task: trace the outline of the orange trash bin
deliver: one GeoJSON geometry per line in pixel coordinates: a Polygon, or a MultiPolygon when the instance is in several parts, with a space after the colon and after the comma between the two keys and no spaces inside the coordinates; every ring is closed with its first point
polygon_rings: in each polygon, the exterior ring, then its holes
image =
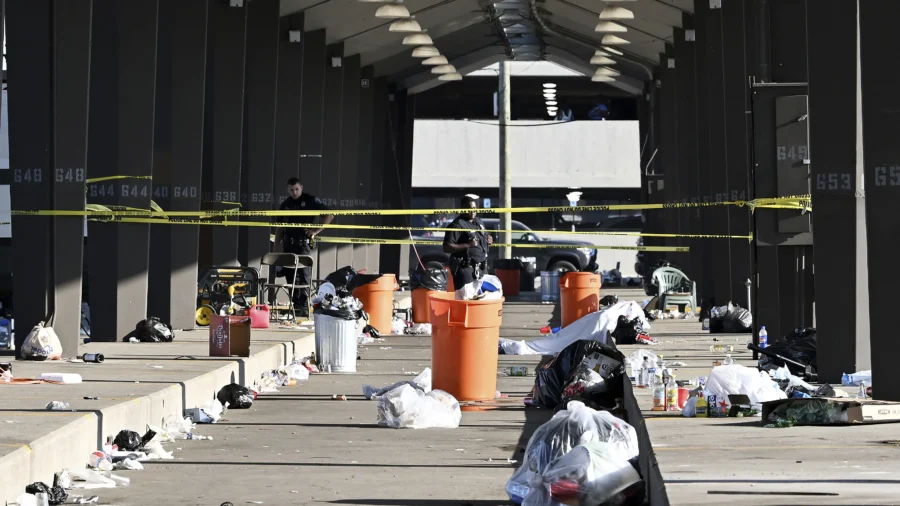
{"type": "Polygon", "coordinates": [[[499,259],[494,262],[495,270],[495,274],[500,281],[502,285],[503,294],[513,296],[519,295],[520,291],[520,283],[522,262],[516,259],[499,259]]]}
{"type": "Polygon", "coordinates": [[[390,335],[392,329],[393,307],[393,295],[396,279],[394,274],[384,274],[376,280],[353,289],[352,295],[361,301],[364,309],[369,316],[369,324],[376,328],[383,335],[390,335]]]}
{"type": "Polygon", "coordinates": [[[583,317],[599,310],[601,275],[584,272],[569,272],[559,279],[560,299],[561,327],[565,327],[583,317]]]}
{"type": "Polygon", "coordinates": [[[433,292],[429,295],[430,303],[430,317],[432,328],[432,388],[447,391],[459,401],[481,401],[494,399],[496,394],[498,363],[498,349],[503,300],[455,300],[455,294],[442,292],[433,292]]]}
{"type": "Polygon", "coordinates": [[[429,295],[435,291],[424,288],[417,288],[412,291],[412,315],[413,323],[430,323],[430,306],[429,295]]]}

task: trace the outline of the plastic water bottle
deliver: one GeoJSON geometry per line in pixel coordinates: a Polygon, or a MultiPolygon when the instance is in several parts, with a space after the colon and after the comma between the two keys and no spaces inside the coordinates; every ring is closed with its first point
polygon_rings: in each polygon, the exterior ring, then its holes
{"type": "Polygon", "coordinates": [[[768,345],[768,334],[765,326],[761,326],[759,333],[759,347],[765,349],[768,345]]]}
{"type": "Polygon", "coordinates": [[[642,367],[640,372],[639,385],[643,387],[649,386],[650,379],[649,372],[650,365],[649,361],[649,357],[644,357],[642,367]]]}

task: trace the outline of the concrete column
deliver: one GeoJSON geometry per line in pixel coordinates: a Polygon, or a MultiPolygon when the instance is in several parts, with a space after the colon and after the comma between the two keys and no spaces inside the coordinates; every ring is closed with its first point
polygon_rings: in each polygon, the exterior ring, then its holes
{"type": "MultiPolygon", "coordinates": [[[[121,176],[125,178],[88,184],[87,202],[148,210],[152,195],[152,180],[155,102],[158,1],[146,0],[123,3],[116,0],[95,0],[93,14],[88,163],[88,178],[121,176]]],[[[135,324],[147,316],[149,245],[149,224],[90,222],[89,227],[88,251],[92,341],[118,341],[134,328],[135,324]]]]}
{"type": "MultiPolygon", "coordinates": [[[[305,190],[322,198],[321,176],[323,145],[323,107],[325,67],[326,63],[325,42],[325,30],[318,30],[304,34],[303,51],[303,68],[302,101],[300,121],[300,178],[305,190]]],[[[314,250],[313,255],[317,260],[312,279],[322,279],[333,271],[333,264],[331,270],[326,267],[322,273],[320,250],[314,250]]],[[[282,193],[285,191],[282,185],[282,193]]]]}
{"type": "MultiPolygon", "coordinates": [[[[707,110],[709,165],[709,181],[712,200],[716,202],[723,202],[729,199],[727,170],[726,129],[724,108],[725,104],[724,85],[725,81],[722,41],[722,8],[709,8],[709,2],[702,7],[705,11],[705,34],[704,41],[706,50],[707,110]]],[[[717,304],[724,305],[731,297],[729,281],[731,277],[728,246],[716,250],[708,260],[711,291],[706,294],[715,298],[717,304]]],[[[710,227],[710,233],[728,234],[728,210],[724,207],[713,207],[709,213],[709,221],[703,224],[710,227]]]]}
{"type": "MultiPolygon", "coordinates": [[[[53,3],[49,0],[7,0],[5,6],[6,12],[8,73],[10,169],[12,173],[10,192],[11,210],[38,210],[52,208],[53,128],[52,121],[53,113],[51,97],[53,93],[52,73],[53,65],[53,3]]],[[[14,216],[11,222],[13,240],[11,262],[13,277],[14,307],[19,330],[15,337],[17,350],[21,350],[21,345],[31,327],[46,319],[52,311],[51,291],[52,271],[51,254],[42,252],[52,252],[52,218],[35,216],[14,216]]]]}
{"type": "Polygon", "coordinates": [[[822,381],[839,382],[843,372],[859,370],[856,350],[859,345],[868,345],[868,332],[863,335],[857,332],[857,319],[868,321],[868,310],[855,311],[858,297],[868,302],[868,291],[857,289],[860,282],[868,281],[867,273],[848,276],[857,259],[857,199],[864,220],[864,200],[857,198],[857,118],[861,112],[857,106],[857,0],[826,0],[807,4],[807,22],[809,81],[810,184],[814,205],[813,223],[817,288],[816,321],[819,346],[818,371],[822,381]],[[846,279],[842,289],[835,290],[834,279],[846,279]]]}
{"type": "Polygon", "coordinates": [[[300,177],[300,127],[302,90],[303,86],[303,56],[306,34],[300,34],[301,42],[293,42],[289,39],[291,32],[303,32],[303,14],[296,14],[281,18],[280,25],[276,116],[273,194],[273,201],[269,208],[276,209],[287,196],[285,188],[287,180],[292,177],[300,177]]]}
{"type": "MultiPolygon", "coordinates": [[[[249,2],[247,19],[245,116],[244,120],[245,156],[246,164],[241,172],[242,188],[241,200],[243,210],[271,210],[273,205],[273,176],[275,160],[277,77],[281,33],[278,1],[249,2]]],[[[240,264],[249,267],[259,268],[262,257],[270,251],[270,229],[261,227],[242,227],[239,232],[244,254],[240,264]]],[[[266,221],[251,217],[251,221],[266,221]]]]}
{"type": "MultiPolygon", "coordinates": [[[[324,73],[324,96],[323,100],[321,170],[319,185],[314,192],[332,208],[341,209],[340,188],[341,128],[342,124],[344,62],[343,53],[343,43],[330,45],[325,48],[324,73]]],[[[318,248],[319,272],[320,280],[337,269],[349,264],[339,262],[338,253],[341,250],[340,261],[352,260],[352,246],[329,243],[319,243],[318,248]]],[[[348,218],[337,216],[334,223],[344,223],[348,218]]],[[[344,234],[333,231],[328,235],[336,236],[344,234]]]]}
{"type": "MultiPolygon", "coordinates": [[[[377,180],[380,188],[380,179],[373,179],[372,174],[374,162],[372,155],[374,140],[374,121],[375,101],[374,70],[373,66],[365,66],[361,71],[357,134],[358,142],[356,200],[355,207],[363,209],[371,208],[372,184],[377,180]]],[[[364,267],[370,272],[377,270],[377,263],[373,263],[372,253],[374,245],[358,245],[354,247],[353,258],[353,266],[364,267]]],[[[356,218],[356,223],[367,225],[372,225],[376,223],[375,219],[366,216],[356,218]]],[[[359,231],[359,237],[377,238],[379,232],[375,230],[367,231],[359,231]]]]}
{"type": "MultiPolygon", "coordinates": [[[[696,98],[696,127],[697,133],[696,142],[697,148],[698,194],[701,200],[707,203],[715,200],[713,195],[710,173],[709,138],[709,103],[707,99],[708,81],[707,56],[706,52],[707,40],[710,38],[706,28],[706,21],[709,4],[703,0],[695,0],[694,14],[695,56],[695,73],[692,88],[696,98]]],[[[698,303],[713,296],[711,259],[721,248],[717,247],[701,255],[703,260],[696,277],[699,296],[698,303]]],[[[714,229],[713,216],[718,210],[713,207],[699,209],[697,226],[706,233],[718,234],[724,231],[714,229]]]]}
{"type": "MultiPolygon", "coordinates": [[[[178,211],[196,211],[200,209],[206,79],[208,0],[160,0],[156,111],[154,142],[153,200],[165,210],[178,211]]],[[[161,318],[175,328],[193,328],[195,320],[199,243],[199,227],[191,225],[151,225],[151,242],[153,253],[150,258],[148,313],[161,318]]]]}
{"type": "MultiPolygon", "coordinates": [[[[657,156],[660,167],[664,175],[664,197],[667,203],[678,200],[678,155],[677,80],[675,69],[677,62],[672,54],[661,55],[660,83],[661,117],[660,151],[657,156]]],[[[679,224],[677,210],[673,209],[658,211],[663,217],[664,233],[677,233],[679,224]]],[[[681,262],[685,259],[680,254],[666,253],[664,257],[675,262],[681,262]]],[[[678,243],[673,239],[666,239],[666,245],[674,246],[678,243]]]]}
{"type": "Polygon", "coordinates": [[[900,350],[900,345],[889,330],[895,310],[893,302],[896,292],[890,270],[896,256],[890,244],[900,227],[900,214],[898,208],[900,193],[900,150],[894,134],[895,114],[900,102],[895,85],[898,70],[895,65],[884,65],[896,51],[895,22],[900,11],[899,4],[883,0],[859,2],[859,22],[861,66],[863,151],[865,180],[866,239],[868,246],[869,315],[871,328],[871,362],[873,374],[873,393],[876,399],[900,401],[900,384],[891,377],[895,370],[891,362],[900,350]]]}
{"type": "MultiPolygon", "coordinates": [[[[676,61],[675,74],[677,82],[678,101],[677,106],[679,126],[678,132],[679,188],[682,201],[696,203],[701,201],[698,187],[700,177],[697,144],[698,131],[697,124],[697,96],[695,92],[696,66],[695,51],[696,47],[692,16],[684,15],[683,28],[676,28],[673,32],[676,61]]],[[[703,278],[702,269],[708,252],[712,253],[714,245],[707,240],[689,239],[680,239],[678,244],[691,247],[690,253],[679,257],[684,258],[683,267],[685,274],[701,286],[703,278]]],[[[696,234],[702,232],[699,222],[700,208],[689,208],[682,211],[681,233],[696,234]]]]}
{"type": "MultiPolygon", "coordinates": [[[[357,196],[359,185],[359,127],[360,89],[361,76],[360,59],[359,54],[343,58],[343,75],[339,162],[336,180],[337,192],[336,198],[341,208],[350,209],[358,208],[357,196]]],[[[356,251],[363,252],[362,245],[338,245],[337,254],[337,267],[350,265],[358,269],[365,266],[355,263],[356,251]]],[[[335,230],[334,234],[346,237],[366,237],[355,230],[344,230],[335,230]]],[[[358,224],[358,217],[340,217],[343,224],[358,224]]]]}
{"type": "MultiPolygon", "coordinates": [[[[387,144],[383,183],[383,208],[401,208],[410,202],[411,188],[412,136],[415,106],[415,95],[410,95],[404,90],[389,94],[388,119],[389,131],[386,140],[387,144]]],[[[382,245],[380,255],[380,272],[399,275],[408,270],[410,249],[408,246],[394,245],[382,245]]],[[[385,225],[402,225],[408,222],[408,217],[400,216],[398,217],[386,217],[382,220],[385,225]]],[[[390,237],[400,238],[409,237],[403,232],[386,234],[390,237]]]]}
{"type": "MultiPolygon", "coordinates": [[[[384,209],[383,188],[385,177],[387,159],[386,153],[389,148],[387,141],[389,137],[387,116],[389,108],[389,95],[386,78],[373,79],[373,97],[372,127],[369,131],[372,138],[370,157],[372,162],[367,194],[370,208],[377,209],[384,209]]],[[[367,257],[372,269],[381,273],[381,247],[377,245],[370,245],[367,257]]],[[[373,217],[370,222],[375,225],[382,225],[384,220],[380,217],[373,217]]],[[[383,233],[379,237],[389,237],[389,234],[383,233]]]]}
{"type": "MultiPolygon", "coordinates": [[[[92,0],[62,1],[58,0],[53,3],[55,50],[55,65],[53,79],[54,128],[55,132],[53,185],[53,209],[83,210],[87,153],[88,105],[92,0]]],[[[52,302],[55,316],[54,328],[67,355],[75,355],[80,337],[84,238],[84,219],[80,217],[54,217],[53,287],[56,295],[52,302]]],[[[21,325],[20,333],[28,328],[21,325]]]]}
{"type": "MultiPolygon", "coordinates": [[[[753,118],[746,112],[750,111],[747,68],[745,59],[746,47],[745,30],[746,22],[743,2],[723,2],[721,42],[724,62],[723,67],[723,108],[726,144],[725,159],[726,189],[730,201],[748,200],[750,175],[749,130],[753,118]]],[[[752,243],[746,240],[727,240],[730,277],[728,295],[730,299],[746,308],[748,304],[745,282],[752,277],[751,253],[752,243]]],[[[733,235],[748,235],[752,229],[750,209],[731,206],[727,211],[728,221],[727,233],[733,235]]],[[[714,244],[722,244],[720,240],[715,240],[714,244]]]]}
{"type": "MultiPolygon", "coordinates": [[[[234,7],[225,2],[214,2],[210,5],[207,73],[206,154],[204,164],[204,200],[209,209],[235,209],[240,200],[241,166],[242,162],[245,79],[245,55],[248,6],[234,7]]],[[[238,227],[212,226],[209,231],[211,252],[208,257],[213,265],[238,265],[238,227]]]]}

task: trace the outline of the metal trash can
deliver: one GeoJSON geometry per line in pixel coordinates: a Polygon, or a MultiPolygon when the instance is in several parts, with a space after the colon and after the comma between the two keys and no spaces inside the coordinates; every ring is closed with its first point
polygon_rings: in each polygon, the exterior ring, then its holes
{"type": "Polygon", "coordinates": [[[359,330],[358,326],[359,320],[349,320],[316,313],[314,317],[315,331],[315,345],[316,359],[319,370],[323,372],[346,373],[353,373],[357,371],[357,355],[359,330]]]}
{"type": "Polygon", "coordinates": [[[542,302],[555,302],[559,301],[560,292],[559,287],[559,281],[560,275],[558,271],[541,271],[541,298],[542,302]]]}

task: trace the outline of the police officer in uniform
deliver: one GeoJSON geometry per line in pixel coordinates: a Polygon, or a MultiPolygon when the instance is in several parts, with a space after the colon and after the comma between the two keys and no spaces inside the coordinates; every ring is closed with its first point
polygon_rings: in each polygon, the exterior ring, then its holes
{"type": "MultiPolygon", "coordinates": [[[[486,230],[484,224],[474,212],[461,214],[448,225],[448,229],[466,229],[466,231],[449,231],[445,233],[443,244],[443,250],[450,255],[450,269],[454,285],[457,290],[468,284],[480,279],[485,270],[489,247],[492,243],[492,237],[486,230]]],[[[477,196],[467,195],[461,199],[461,208],[477,208],[476,202],[477,196]]]]}
{"type": "MultiPolygon", "coordinates": [[[[322,228],[278,227],[275,236],[275,249],[278,250],[280,244],[283,244],[282,252],[304,255],[309,255],[311,251],[311,240],[317,235],[322,232],[322,228]]],[[[303,193],[303,187],[298,178],[292,177],[287,182],[288,198],[284,200],[278,210],[305,210],[328,211],[327,207],[319,199],[312,195],[303,193]]],[[[292,295],[293,302],[297,316],[308,317],[309,304],[307,291],[298,289],[292,295]]],[[[311,274],[307,268],[300,268],[294,283],[294,270],[282,268],[281,274],[285,276],[287,282],[302,285],[309,285],[311,274]]],[[[276,217],[276,220],[285,223],[315,225],[317,216],[288,216],[276,217]]],[[[320,215],[322,224],[330,224],[335,215],[327,214],[320,215]]]]}

